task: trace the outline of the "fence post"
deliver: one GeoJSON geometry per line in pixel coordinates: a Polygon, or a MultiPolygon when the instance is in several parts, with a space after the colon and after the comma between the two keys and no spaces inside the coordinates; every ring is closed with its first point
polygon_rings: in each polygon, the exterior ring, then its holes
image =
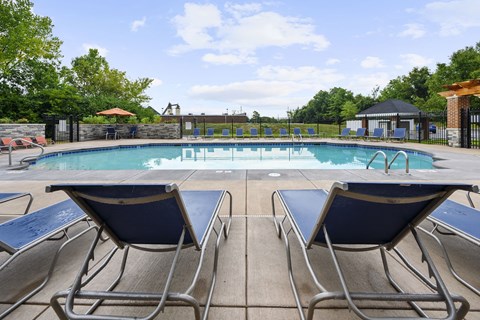
{"type": "Polygon", "coordinates": [[[421,141],[421,133],[423,128],[422,127],[422,114],[420,111],[418,117],[418,121],[417,128],[415,128],[419,130],[417,130],[418,134],[417,134],[418,136],[418,143],[421,143],[422,139],[421,141]]]}
{"type": "Polygon", "coordinates": [[[234,119],[232,116],[231,125],[231,136],[233,139],[234,135],[234,131],[233,133],[234,129],[234,119]]]}
{"type": "Polygon", "coordinates": [[[69,115],[69,142],[72,143],[73,141],[73,115],[69,115]]]}
{"type": "Polygon", "coordinates": [[[259,131],[260,137],[262,137],[262,132],[261,127],[262,129],[261,117],[259,117],[259,129],[260,133],[259,131]]]}

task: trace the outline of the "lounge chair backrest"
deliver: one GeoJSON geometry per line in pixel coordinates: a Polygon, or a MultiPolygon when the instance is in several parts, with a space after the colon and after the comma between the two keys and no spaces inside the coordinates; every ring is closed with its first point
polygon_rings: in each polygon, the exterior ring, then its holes
{"type": "Polygon", "coordinates": [[[307,131],[309,135],[315,135],[315,130],[312,128],[307,128],[307,131]]]}
{"type": "Polygon", "coordinates": [[[301,132],[300,128],[294,128],[294,135],[300,135],[301,133],[301,132]]]}
{"type": "Polygon", "coordinates": [[[250,128],[250,135],[253,136],[258,136],[258,133],[257,128],[250,128]]]}
{"type": "Polygon", "coordinates": [[[401,139],[405,138],[406,134],[406,129],[404,128],[396,128],[394,129],[393,138],[396,138],[401,139]]]}
{"type": "Polygon", "coordinates": [[[213,136],[214,134],[214,128],[207,128],[207,136],[213,136]]]}
{"type": "Polygon", "coordinates": [[[229,129],[222,129],[222,136],[228,136],[229,134],[229,129]]]}
{"type": "Polygon", "coordinates": [[[271,136],[273,135],[272,128],[265,128],[265,135],[267,136],[271,136]]]}
{"type": "Polygon", "coordinates": [[[116,131],[114,127],[107,127],[107,133],[110,134],[115,134],[116,131]]]}
{"type": "Polygon", "coordinates": [[[387,249],[393,248],[409,231],[409,227],[417,225],[433,211],[436,207],[456,190],[460,189],[469,190],[472,185],[429,184],[377,183],[350,183],[337,183],[333,185],[317,222],[307,245],[310,247],[313,243],[324,244],[326,240],[324,234],[321,230],[322,226],[326,225],[333,244],[385,245],[387,249]]]}
{"type": "Polygon", "coordinates": [[[193,135],[195,136],[199,136],[200,134],[200,128],[194,128],[193,135]]]}
{"type": "Polygon", "coordinates": [[[236,135],[239,136],[243,136],[243,128],[236,128],[236,135]]]}
{"type": "Polygon", "coordinates": [[[280,135],[282,136],[287,135],[287,132],[285,128],[280,128],[280,135]]]}
{"type": "Polygon", "coordinates": [[[343,136],[348,136],[350,133],[351,129],[349,128],[346,128],[342,129],[342,130],[340,135],[343,136]]]}
{"type": "Polygon", "coordinates": [[[375,128],[373,132],[372,137],[376,137],[378,138],[382,137],[384,132],[384,128],[375,128]]]}
{"type": "Polygon", "coordinates": [[[364,137],[366,133],[366,128],[357,128],[356,135],[358,137],[364,137]]]}
{"type": "Polygon", "coordinates": [[[49,187],[48,192],[59,190],[63,190],[70,195],[85,212],[100,226],[104,225],[107,233],[118,246],[123,248],[125,244],[159,244],[176,245],[184,227],[188,229],[185,235],[184,244],[194,244],[198,249],[205,230],[193,230],[181,196],[175,184],[155,185],[116,185],[54,185],[49,187]]]}

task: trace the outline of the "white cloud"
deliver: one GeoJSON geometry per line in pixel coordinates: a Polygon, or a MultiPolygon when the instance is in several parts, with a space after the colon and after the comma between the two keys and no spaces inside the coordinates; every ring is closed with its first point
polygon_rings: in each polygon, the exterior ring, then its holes
{"type": "Polygon", "coordinates": [[[350,83],[346,87],[354,93],[367,95],[371,93],[374,88],[378,86],[382,88],[386,86],[390,80],[390,75],[384,72],[375,73],[364,75],[357,75],[359,74],[353,76],[350,83]]]}
{"type": "Polygon", "coordinates": [[[302,66],[297,68],[285,66],[265,66],[257,70],[257,75],[260,79],[276,81],[292,81],[310,85],[312,87],[317,87],[318,83],[329,84],[333,84],[345,78],[342,74],[338,73],[335,69],[322,69],[312,66],[302,66]]]}
{"type": "Polygon", "coordinates": [[[244,56],[232,54],[227,54],[219,55],[210,53],[203,55],[202,60],[205,62],[214,64],[219,65],[227,65],[250,64],[254,64],[258,61],[255,57],[248,56],[244,56]]]}
{"type": "Polygon", "coordinates": [[[480,1],[476,0],[453,0],[449,1],[436,1],[428,3],[420,12],[425,18],[440,25],[440,35],[447,36],[458,35],[463,31],[470,28],[476,28],[480,27],[480,20],[479,16],[480,10],[480,1]]]}
{"type": "Polygon", "coordinates": [[[232,16],[222,17],[222,12],[215,6],[211,4],[202,5],[187,3],[184,7],[184,14],[175,16],[172,22],[177,30],[177,35],[185,42],[170,49],[172,54],[177,54],[192,50],[209,49],[218,52],[218,56],[233,54],[239,56],[254,56],[257,49],[267,47],[284,47],[299,45],[318,51],[326,49],[330,44],[324,36],[315,32],[315,27],[306,20],[295,17],[283,16],[274,12],[260,12],[261,6],[253,4],[243,5],[226,5],[226,15],[230,14],[232,16]]]}
{"type": "Polygon", "coordinates": [[[341,62],[340,61],[340,60],[335,58],[331,58],[326,61],[326,65],[333,65],[341,62]]]}
{"type": "Polygon", "coordinates": [[[146,22],[146,17],[144,17],[140,20],[136,20],[132,22],[131,27],[131,31],[136,32],[140,27],[144,27],[146,22]]]}
{"type": "Polygon", "coordinates": [[[410,53],[408,54],[401,54],[400,57],[403,61],[411,67],[420,67],[427,66],[433,62],[433,59],[430,59],[417,54],[410,53]]]}
{"type": "Polygon", "coordinates": [[[162,85],[163,83],[163,81],[157,78],[153,78],[153,80],[151,84],[151,87],[157,87],[162,85]]]}
{"type": "Polygon", "coordinates": [[[421,24],[412,23],[410,24],[403,25],[405,26],[405,30],[404,30],[398,34],[401,37],[410,37],[414,39],[417,39],[423,37],[426,33],[424,26],[421,24]]]}
{"type": "Polygon", "coordinates": [[[381,59],[378,57],[371,56],[367,56],[364,60],[361,61],[361,66],[368,69],[371,68],[383,68],[384,66],[382,59],[381,59]]]}
{"type": "Polygon", "coordinates": [[[106,57],[109,51],[109,50],[96,44],[93,44],[86,43],[82,44],[82,47],[85,52],[88,53],[89,49],[97,49],[100,55],[104,57],[106,57]]]}

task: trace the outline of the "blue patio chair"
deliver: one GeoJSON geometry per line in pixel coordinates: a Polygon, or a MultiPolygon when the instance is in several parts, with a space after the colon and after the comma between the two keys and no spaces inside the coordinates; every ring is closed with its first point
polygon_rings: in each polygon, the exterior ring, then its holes
{"type": "Polygon", "coordinates": [[[135,137],[137,133],[137,126],[134,126],[130,127],[130,129],[129,134],[130,138],[135,138],[135,137]]]}
{"type": "Polygon", "coordinates": [[[286,129],[284,128],[280,128],[279,137],[282,138],[287,137],[288,139],[288,134],[286,129]]]}
{"type": "Polygon", "coordinates": [[[214,136],[214,128],[207,128],[207,132],[205,136],[205,138],[213,138],[214,136]]]}
{"type": "Polygon", "coordinates": [[[343,128],[341,132],[339,136],[338,134],[338,138],[348,138],[350,137],[350,133],[351,129],[349,128],[343,128]]]}
{"type": "MultiPolygon", "coordinates": [[[[92,299],[100,299],[100,302],[124,300],[142,302],[157,303],[149,315],[142,319],[152,319],[164,311],[167,301],[182,302],[194,308],[195,319],[200,319],[200,302],[192,296],[200,273],[210,235],[216,235],[212,272],[202,319],[207,319],[216,279],[216,272],[220,240],[222,233],[226,239],[230,228],[232,209],[232,201],[231,194],[224,190],[194,191],[180,191],[175,184],[137,184],[91,185],[75,184],[71,185],[52,185],[47,188],[47,192],[63,190],[76,202],[99,227],[97,235],[71,288],[57,293],[52,297],[51,304],[58,316],[62,318],[111,319],[116,317],[105,315],[80,315],[74,305],[85,303],[92,299]],[[166,278],[163,284],[164,288],[156,292],[125,291],[113,291],[122,278],[128,256],[129,248],[156,254],[167,251],[174,252],[174,256],[168,258],[171,263],[170,270],[158,269],[151,272],[165,272],[166,278]],[[112,254],[123,250],[123,256],[118,277],[106,291],[83,288],[87,283],[94,282],[96,276],[101,274],[108,261],[94,272],[91,277],[86,276],[90,262],[94,257],[94,252],[102,232],[106,233],[116,246],[112,254]],[[182,261],[189,264],[196,261],[197,267],[193,273],[190,286],[181,292],[173,292],[171,287],[175,277],[186,278],[185,274],[175,274],[177,261],[181,252],[191,247],[192,253],[198,252],[198,259],[182,261]],[[217,215],[227,194],[230,198],[230,211],[227,224],[217,215]],[[60,297],[66,298],[65,309],[61,307],[58,301],[60,297]]],[[[162,278],[152,273],[147,276],[152,282],[162,278]]],[[[137,319],[138,314],[134,314],[130,317],[122,317],[122,319],[137,319]]],[[[93,310],[99,305],[95,303],[93,310]]]]}
{"type": "Polygon", "coordinates": [[[350,138],[354,139],[363,139],[365,137],[366,133],[366,128],[357,128],[356,133],[355,135],[350,138]]]}
{"type": "Polygon", "coordinates": [[[236,138],[244,138],[243,132],[243,128],[236,128],[236,138]]]}
{"type": "Polygon", "coordinates": [[[298,128],[294,128],[292,138],[293,139],[297,138],[299,140],[303,139],[302,138],[301,129],[297,127],[298,128]]]}
{"type": "Polygon", "coordinates": [[[403,141],[405,141],[406,137],[406,128],[395,128],[393,134],[390,138],[390,140],[403,141]]]}
{"type": "Polygon", "coordinates": [[[118,134],[115,129],[114,127],[107,127],[106,136],[105,134],[105,139],[109,139],[107,138],[111,137],[116,140],[118,136],[118,134]]]}
{"type": "Polygon", "coordinates": [[[28,213],[28,212],[33,201],[33,195],[30,193],[0,193],[0,204],[3,203],[4,203],[18,199],[25,197],[29,197],[29,201],[28,202],[25,211],[24,209],[24,214],[28,213]]]}
{"type": "Polygon", "coordinates": [[[456,190],[478,190],[477,186],[462,184],[392,183],[336,182],[329,191],[321,189],[303,190],[277,190],[272,195],[274,221],[279,237],[283,235],[287,251],[288,267],[290,282],[301,318],[305,319],[293,272],[288,234],[294,233],[300,244],[307,266],[320,293],[313,296],[308,306],[307,319],[312,319],[317,304],[325,300],[337,299],[346,300],[350,310],[362,319],[373,319],[357,306],[358,301],[399,301],[408,302],[421,317],[426,317],[425,312],[414,302],[419,301],[430,301],[445,304],[449,319],[463,319],[469,309],[469,303],[461,296],[451,295],[448,291],[416,231],[415,227],[424,219],[442,202],[456,190]],[[379,249],[388,282],[399,292],[350,292],[341,265],[336,256],[336,251],[344,251],[353,254],[379,249]],[[435,292],[431,293],[405,293],[390,273],[386,255],[387,251],[394,252],[402,258],[404,257],[395,247],[407,234],[412,234],[430,271],[435,283],[418,272],[415,274],[435,292]],[[329,291],[319,282],[308,254],[316,245],[328,248],[340,283],[341,291],[329,291]],[[279,222],[275,213],[275,196],[277,196],[287,215],[279,222]],[[460,302],[459,310],[453,303],[460,302]]]}
{"type": "Polygon", "coordinates": [[[0,224],[0,251],[10,255],[0,266],[0,272],[6,269],[16,258],[47,240],[61,240],[64,234],[68,240],[61,245],[52,259],[49,270],[42,282],[28,292],[0,314],[0,319],[2,319],[16,309],[24,302],[44,288],[51,276],[61,251],[70,243],[96,227],[90,227],[86,223],[86,228],[74,236],[68,235],[68,229],[74,225],[82,221],[86,221],[86,214],[73,201],[69,199],[44,208],[18,217],[7,221],[0,224]]]}
{"type": "Polygon", "coordinates": [[[372,135],[364,137],[370,140],[379,140],[383,138],[384,130],[384,128],[375,128],[372,135]]]}
{"type": "Polygon", "coordinates": [[[222,129],[222,138],[228,138],[230,137],[230,133],[229,129],[222,129]]]}
{"type": "MultiPolygon", "coordinates": [[[[478,295],[480,295],[480,288],[474,286],[458,274],[455,269],[447,251],[447,247],[442,240],[443,236],[457,236],[475,245],[480,249],[480,210],[473,207],[464,205],[454,201],[447,199],[426,218],[433,224],[433,228],[429,230],[425,227],[419,225],[418,229],[424,232],[436,240],[440,246],[448,268],[453,276],[461,283],[478,295]]],[[[471,205],[474,205],[470,197],[470,193],[466,193],[471,205]]]]}
{"type": "Polygon", "coordinates": [[[273,138],[274,136],[272,130],[273,129],[268,127],[264,129],[264,136],[267,138],[273,138]]]}
{"type": "Polygon", "coordinates": [[[253,138],[259,138],[258,133],[258,132],[257,128],[250,128],[250,137],[253,138]]]}
{"type": "Polygon", "coordinates": [[[194,128],[192,136],[192,138],[196,139],[200,137],[200,128],[194,128]]]}
{"type": "Polygon", "coordinates": [[[317,137],[317,135],[314,129],[315,128],[307,128],[307,131],[308,135],[310,138],[317,137]]]}

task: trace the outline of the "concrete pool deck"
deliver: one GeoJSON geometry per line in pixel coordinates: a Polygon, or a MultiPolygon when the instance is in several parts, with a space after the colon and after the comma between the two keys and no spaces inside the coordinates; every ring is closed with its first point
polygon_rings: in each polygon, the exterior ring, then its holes
{"type": "MultiPolygon", "coordinates": [[[[234,218],[229,239],[221,242],[218,278],[209,319],[299,319],[288,279],[284,243],[276,237],[271,217],[270,195],[275,189],[328,188],[337,180],[352,181],[407,181],[480,183],[480,150],[458,149],[442,146],[405,143],[357,142],[321,139],[337,143],[357,143],[389,148],[414,149],[430,153],[437,159],[436,165],[443,167],[429,170],[412,170],[408,176],[403,170],[393,170],[390,175],[385,175],[382,170],[242,170],[74,171],[62,171],[8,170],[8,155],[0,155],[0,192],[30,192],[35,196],[31,211],[50,205],[67,197],[61,192],[46,195],[44,187],[52,183],[67,182],[147,183],[176,182],[181,189],[226,189],[232,193],[234,218]],[[271,177],[272,172],[280,174],[271,177]]],[[[92,238],[88,235],[75,242],[62,253],[53,277],[44,289],[11,314],[7,319],[56,319],[55,314],[49,306],[49,300],[53,293],[66,288],[71,284],[92,238]]],[[[48,259],[58,247],[60,240],[42,244],[19,258],[0,274],[0,311],[6,309],[8,305],[41,279],[46,271],[48,259]]],[[[378,254],[370,253],[354,255],[340,254],[340,260],[347,262],[346,273],[348,278],[357,277],[354,286],[366,290],[391,290],[383,275],[383,271],[378,254]]],[[[132,252],[129,266],[118,290],[137,288],[145,290],[158,288],[151,276],[157,274],[160,282],[163,278],[161,271],[165,260],[147,253],[132,252]]],[[[445,241],[452,249],[452,260],[463,262],[457,266],[459,272],[480,288],[480,256],[477,247],[451,236],[445,241]]],[[[480,297],[458,283],[449,273],[437,245],[427,237],[423,237],[431,254],[449,289],[466,297],[472,307],[466,319],[480,319],[480,297]]],[[[47,146],[46,152],[127,144],[192,142],[192,140],[123,140],[94,141],[47,146]]],[[[315,291],[297,243],[292,241],[296,275],[300,288],[302,302],[305,307],[315,291]]],[[[332,263],[325,250],[316,247],[310,255],[316,263],[320,281],[328,288],[339,289],[339,282],[332,275],[332,263]]],[[[315,319],[358,319],[342,302],[325,302],[315,314],[315,319]]],[[[411,290],[424,292],[428,290],[401,265],[392,263],[392,271],[411,290]]],[[[382,316],[389,314],[407,316],[414,315],[408,306],[395,303],[388,312],[380,309],[372,303],[364,303],[365,308],[373,315],[382,316]]],[[[168,307],[158,319],[193,319],[193,313],[189,307],[168,307]]],[[[146,310],[152,310],[144,305],[132,305],[122,308],[110,303],[101,309],[119,314],[131,314],[132,310],[139,316],[146,310]]],[[[0,206],[0,219],[4,221],[11,218],[5,213],[20,213],[25,204],[21,200],[0,206]]],[[[415,262],[421,261],[412,238],[408,236],[399,247],[415,262]]],[[[207,258],[196,293],[202,303],[205,299],[204,285],[211,257],[207,251],[207,258]]],[[[183,266],[178,272],[179,277],[174,279],[174,286],[182,287],[186,280],[181,276],[190,274],[189,266],[183,266]]],[[[14,164],[25,156],[38,154],[38,150],[15,150],[13,157],[14,164]]],[[[97,259],[107,252],[112,244],[108,241],[100,246],[97,259]]],[[[427,305],[428,314],[440,315],[439,305],[427,305]]],[[[458,192],[452,196],[457,201],[466,203],[465,195],[458,192]]],[[[107,276],[100,279],[100,283],[107,283],[112,272],[107,272],[107,276]]],[[[261,139],[252,142],[270,142],[281,140],[261,139]]],[[[227,142],[214,139],[205,142],[227,142]]],[[[186,251],[185,260],[193,254],[186,251]]],[[[2,254],[0,258],[4,261],[7,255],[2,254]]],[[[221,214],[226,214],[226,205],[221,214]]]]}

